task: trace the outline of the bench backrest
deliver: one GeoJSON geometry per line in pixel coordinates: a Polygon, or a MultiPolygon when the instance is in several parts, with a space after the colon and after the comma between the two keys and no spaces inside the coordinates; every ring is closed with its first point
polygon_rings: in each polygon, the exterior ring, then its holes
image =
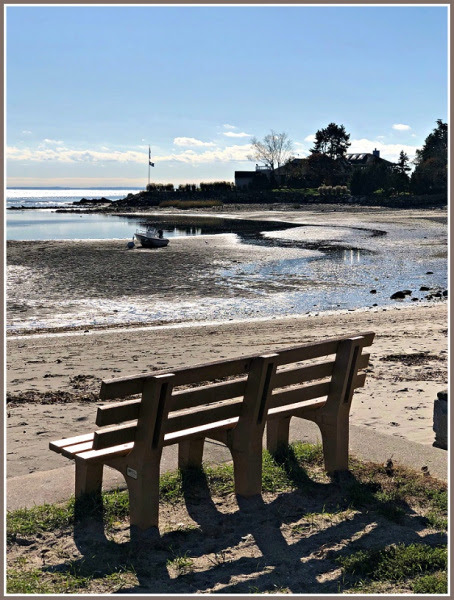
{"type": "Polygon", "coordinates": [[[95,432],[93,448],[100,449],[130,442],[149,443],[155,448],[177,437],[181,431],[220,426],[263,426],[269,410],[284,406],[303,405],[315,401],[321,404],[332,403],[334,411],[340,403],[349,403],[354,390],[364,384],[365,375],[357,372],[367,366],[369,355],[362,353],[363,348],[371,344],[375,334],[368,332],[357,336],[337,338],[280,350],[268,355],[254,355],[165,372],[126,377],[102,381],[100,399],[119,399],[141,394],[141,398],[135,398],[98,408],[96,424],[103,428],[95,432]]]}

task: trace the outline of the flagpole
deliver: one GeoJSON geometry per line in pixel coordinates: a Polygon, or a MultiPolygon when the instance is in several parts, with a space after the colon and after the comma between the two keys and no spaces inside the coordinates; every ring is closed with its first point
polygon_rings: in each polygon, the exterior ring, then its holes
{"type": "Polygon", "coordinates": [[[149,145],[149,150],[148,167],[148,186],[150,183],[150,162],[151,150],[149,145]]]}

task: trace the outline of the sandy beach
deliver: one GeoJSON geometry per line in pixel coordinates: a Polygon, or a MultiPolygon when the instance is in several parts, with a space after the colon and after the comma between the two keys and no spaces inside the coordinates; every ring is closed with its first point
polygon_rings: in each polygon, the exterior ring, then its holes
{"type": "Polygon", "coordinates": [[[163,328],[111,329],[99,332],[53,335],[19,336],[9,339],[7,345],[8,396],[10,401],[7,406],[7,476],[11,477],[67,465],[67,460],[48,450],[48,441],[87,432],[93,427],[100,381],[108,378],[201,363],[206,361],[262,352],[338,335],[352,334],[371,330],[377,333],[371,351],[371,363],[365,388],[357,391],[352,404],[351,423],[425,444],[433,444],[433,404],[438,392],[447,388],[447,304],[347,312],[337,314],[187,327],[182,326],[163,328]]]}
{"type": "MultiPolygon", "coordinates": [[[[117,241],[8,243],[8,323],[46,323],[48,328],[24,326],[21,335],[7,335],[7,477],[66,466],[68,461],[48,450],[48,441],[92,430],[101,379],[172,368],[280,348],[330,337],[372,330],[376,333],[366,387],[355,394],[350,423],[429,445],[433,443],[433,404],[438,392],[447,388],[447,299],[404,301],[396,306],[380,305],[380,288],[365,309],[323,312],[314,307],[306,314],[255,319],[254,309],[242,320],[231,317],[210,322],[209,307],[229,295],[274,301],[273,293],[286,286],[309,290],[312,283],[299,273],[279,280],[257,281],[246,273],[230,286],[229,269],[253,260],[255,264],[271,264],[279,253],[289,260],[309,251],[305,249],[264,247],[235,242],[227,235],[175,239],[167,253],[139,250],[128,253],[117,241]],[[76,321],[82,307],[95,298],[111,302],[105,310],[111,317],[126,296],[128,302],[138,294],[169,308],[169,315],[182,296],[196,305],[208,322],[200,323],[153,319],[151,327],[132,316],[130,322],[113,321],[108,328],[76,321]],[[72,327],[55,325],[52,320],[57,306],[73,320],[72,327]]],[[[284,220],[297,223],[339,225],[355,228],[387,231],[390,246],[398,249],[403,231],[411,235],[412,250],[424,257],[418,269],[424,275],[429,260],[446,257],[446,210],[402,211],[333,206],[329,207],[307,207],[303,210],[225,210],[240,218],[284,220]]],[[[381,240],[371,235],[362,244],[376,250],[381,240]]],[[[338,243],[349,243],[342,236],[338,243]]]]}

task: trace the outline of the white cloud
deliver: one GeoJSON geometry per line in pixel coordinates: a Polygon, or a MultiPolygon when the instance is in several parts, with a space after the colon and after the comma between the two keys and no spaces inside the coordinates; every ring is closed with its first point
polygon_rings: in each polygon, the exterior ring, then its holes
{"type": "Polygon", "coordinates": [[[304,141],[312,143],[315,143],[316,139],[315,134],[313,134],[306,136],[304,139],[304,141]]]}
{"type": "Polygon", "coordinates": [[[251,151],[251,147],[248,143],[247,145],[236,145],[227,147],[223,149],[217,148],[213,150],[207,150],[201,153],[197,153],[192,150],[186,150],[180,153],[174,153],[169,155],[155,156],[156,161],[163,162],[180,162],[197,166],[212,163],[217,163],[221,162],[225,163],[229,162],[248,161],[248,156],[251,151]]]}
{"type": "MultiPolygon", "coordinates": [[[[8,160],[13,161],[45,162],[52,161],[59,163],[97,163],[110,162],[125,163],[129,162],[145,164],[148,158],[148,153],[134,150],[123,151],[102,149],[98,150],[85,149],[78,150],[61,147],[49,147],[41,146],[37,149],[31,148],[22,148],[9,146],[6,153],[8,160]]],[[[229,146],[225,148],[216,148],[199,152],[192,149],[186,149],[180,152],[162,155],[157,152],[153,153],[153,161],[158,162],[176,162],[190,164],[195,166],[213,163],[243,161],[248,161],[247,157],[251,151],[250,144],[229,146]]]]}
{"type": "Polygon", "coordinates": [[[46,162],[51,161],[62,163],[88,162],[92,163],[97,162],[132,162],[143,163],[147,158],[146,154],[141,152],[131,151],[123,152],[119,151],[77,150],[62,147],[54,148],[40,145],[38,149],[12,147],[8,147],[6,152],[8,160],[19,161],[46,162]]]}
{"type": "Polygon", "coordinates": [[[237,129],[237,127],[229,124],[225,124],[222,126],[226,129],[231,129],[229,130],[237,129]]]}
{"type": "Polygon", "coordinates": [[[178,137],[173,140],[174,145],[178,146],[187,147],[212,147],[216,145],[211,142],[204,142],[200,140],[194,138],[184,137],[178,137]]]}
{"type": "Polygon", "coordinates": [[[223,135],[229,137],[241,138],[246,137],[251,137],[252,134],[249,134],[244,132],[240,132],[236,133],[231,131],[226,131],[228,132],[224,132],[223,135]]]}
{"type": "Polygon", "coordinates": [[[393,124],[392,127],[394,130],[401,131],[407,131],[411,129],[412,128],[408,125],[402,124],[393,124]]]}
{"type": "Polygon", "coordinates": [[[28,130],[24,130],[20,133],[23,135],[31,135],[32,133],[32,131],[28,130]]]}
{"type": "Polygon", "coordinates": [[[65,143],[64,142],[60,140],[56,140],[45,138],[40,145],[40,147],[47,146],[61,146],[65,143]]]}

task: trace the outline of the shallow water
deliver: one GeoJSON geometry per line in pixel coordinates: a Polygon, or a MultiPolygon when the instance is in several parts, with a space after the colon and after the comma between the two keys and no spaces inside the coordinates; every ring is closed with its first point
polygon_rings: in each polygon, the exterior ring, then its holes
{"type": "Polygon", "coordinates": [[[396,304],[390,297],[396,290],[409,289],[413,292],[402,303],[425,301],[427,293],[419,290],[424,285],[436,290],[447,286],[446,228],[444,223],[433,221],[418,222],[414,228],[404,224],[388,224],[386,228],[283,223],[279,222],[185,217],[166,216],[159,218],[161,227],[185,229],[190,222],[201,234],[189,242],[174,240],[166,249],[154,250],[137,249],[125,253],[115,241],[105,247],[82,242],[47,263],[57,247],[15,244],[13,258],[8,264],[8,331],[15,331],[67,327],[97,327],[131,324],[162,324],[233,320],[313,313],[326,310],[352,309],[396,304]]]}

